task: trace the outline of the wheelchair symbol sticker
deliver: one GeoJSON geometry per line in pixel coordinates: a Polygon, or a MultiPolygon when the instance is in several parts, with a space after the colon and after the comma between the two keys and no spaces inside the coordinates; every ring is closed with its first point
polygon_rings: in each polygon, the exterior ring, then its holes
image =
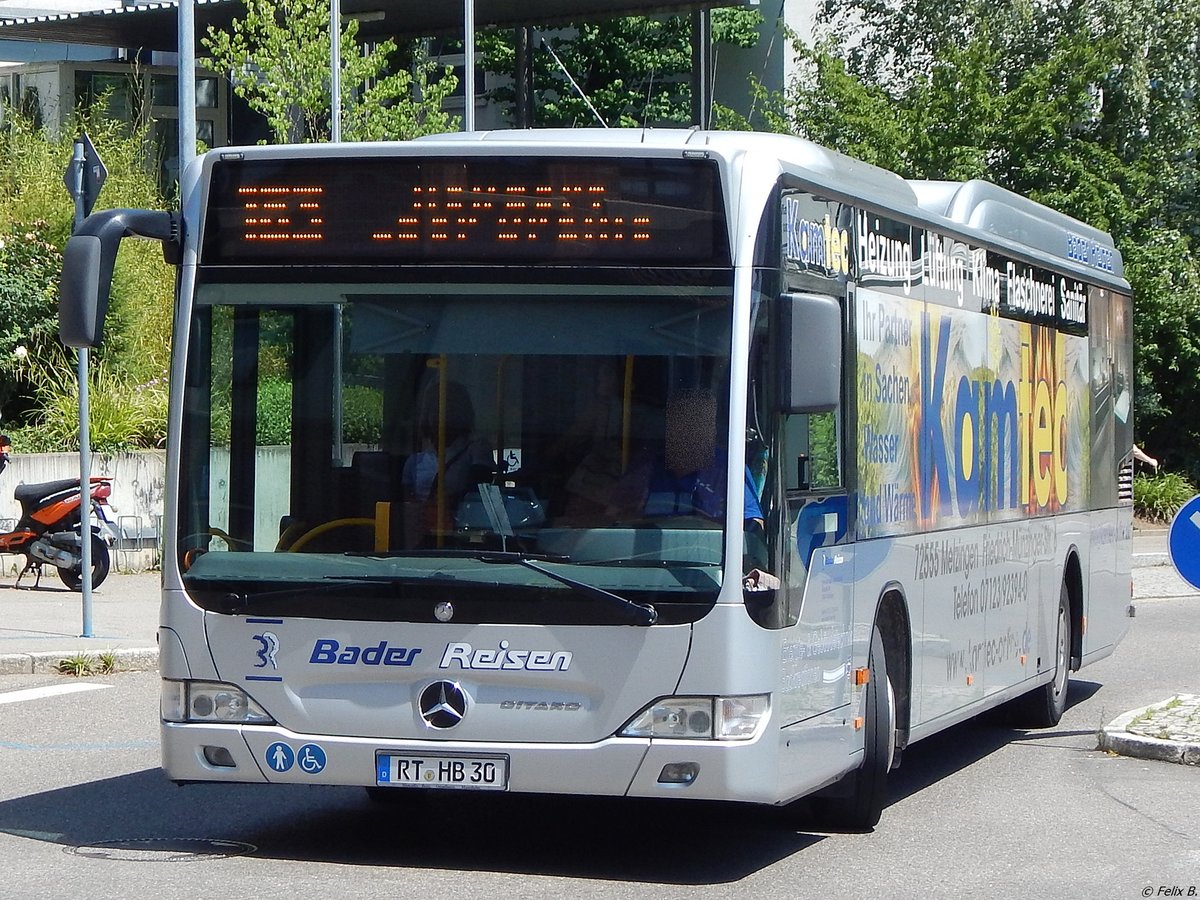
{"type": "Polygon", "coordinates": [[[295,761],[295,754],[288,744],[281,742],[275,742],[268,747],[265,754],[266,761],[273,770],[280,773],[286,772],[291,769],[295,761]]]}
{"type": "Polygon", "coordinates": [[[310,774],[319,774],[326,767],[327,757],[322,748],[314,744],[304,744],[297,753],[297,763],[303,772],[310,774]]]}

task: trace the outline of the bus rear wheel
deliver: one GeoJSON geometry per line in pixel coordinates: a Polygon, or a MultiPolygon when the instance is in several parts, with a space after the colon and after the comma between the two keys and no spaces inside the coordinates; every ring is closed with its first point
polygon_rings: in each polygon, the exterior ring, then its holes
{"type": "Polygon", "coordinates": [[[1051,681],[1012,701],[1008,709],[1007,721],[1016,727],[1039,728],[1054,727],[1059,723],[1066,708],[1070,667],[1070,651],[1072,640],[1069,593],[1065,582],[1061,587],[1057,618],[1055,649],[1055,672],[1051,681]]]}
{"type": "Polygon", "coordinates": [[[896,741],[896,706],[894,690],[888,675],[885,647],[880,630],[877,625],[873,630],[868,666],[869,675],[864,702],[864,755],[862,767],[845,777],[831,795],[815,797],[815,807],[821,819],[838,828],[850,831],[869,831],[879,822],[885,801],[887,776],[894,762],[896,741]]]}

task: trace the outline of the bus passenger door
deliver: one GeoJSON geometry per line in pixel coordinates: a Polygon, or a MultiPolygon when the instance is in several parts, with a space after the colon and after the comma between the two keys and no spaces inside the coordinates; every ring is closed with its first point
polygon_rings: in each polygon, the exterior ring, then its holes
{"type": "Polygon", "coordinates": [[[782,478],[786,496],[781,582],[786,595],[787,621],[795,624],[784,632],[782,695],[787,724],[803,721],[846,704],[849,700],[849,677],[852,641],[853,597],[851,548],[847,544],[847,495],[841,477],[837,412],[784,416],[782,478]]]}

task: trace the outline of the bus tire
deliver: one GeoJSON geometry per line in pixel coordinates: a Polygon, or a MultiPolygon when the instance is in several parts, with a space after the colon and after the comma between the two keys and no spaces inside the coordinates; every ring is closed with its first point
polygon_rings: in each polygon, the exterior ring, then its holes
{"type": "Polygon", "coordinates": [[[869,675],[864,702],[864,755],[861,767],[844,778],[835,795],[815,798],[816,808],[821,819],[838,828],[850,831],[870,831],[880,821],[886,795],[886,780],[894,759],[896,742],[896,706],[894,690],[888,675],[886,653],[880,629],[874,626],[868,664],[869,675]]]}
{"type": "Polygon", "coordinates": [[[1058,607],[1055,652],[1055,674],[1051,681],[1012,701],[1009,710],[1008,722],[1016,727],[1037,728],[1055,727],[1059,722],[1066,708],[1070,667],[1070,653],[1072,642],[1070,607],[1070,597],[1065,581],[1061,587],[1058,607]]]}

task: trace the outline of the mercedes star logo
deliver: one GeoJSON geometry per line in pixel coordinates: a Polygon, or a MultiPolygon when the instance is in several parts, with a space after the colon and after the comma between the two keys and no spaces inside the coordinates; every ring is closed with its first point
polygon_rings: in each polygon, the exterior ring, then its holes
{"type": "Polygon", "coordinates": [[[441,729],[448,729],[457,725],[464,717],[467,705],[467,695],[456,682],[438,681],[427,686],[422,692],[419,699],[419,705],[421,716],[430,727],[441,729]]]}

